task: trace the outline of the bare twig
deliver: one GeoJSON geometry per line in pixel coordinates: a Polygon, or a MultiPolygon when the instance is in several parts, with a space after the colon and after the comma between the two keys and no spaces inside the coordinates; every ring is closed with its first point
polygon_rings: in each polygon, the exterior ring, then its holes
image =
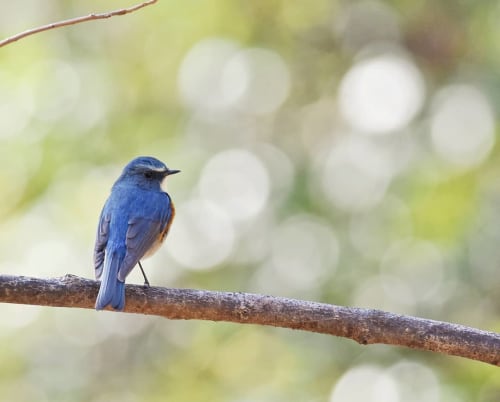
{"type": "MultiPolygon", "coordinates": [[[[500,334],[449,323],[395,314],[378,310],[345,307],[313,302],[253,294],[153,287],[147,288],[135,285],[127,285],[125,312],[155,315],[171,319],[194,319],[265,325],[308,331],[350,338],[363,345],[376,343],[403,346],[410,348],[459,356],[500,366],[500,334]]],[[[70,275],[60,278],[43,279],[18,276],[0,275],[0,302],[61,307],[93,308],[99,285],[96,281],[70,275]]]]}
{"type": "Polygon", "coordinates": [[[54,29],[70,25],[73,25],[88,21],[106,19],[116,16],[120,16],[134,12],[142,8],[153,4],[157,2],[157,0],[149,0],[139,4],[135,5],[128,8],[124,8],[108,12],[100,13],[94,13],[84,16],[74,18],[49,24],[28,30],[17,34],[0,41],[0,47],[2,47],[26,37],[32,35],[45,31],[54,29]]]}

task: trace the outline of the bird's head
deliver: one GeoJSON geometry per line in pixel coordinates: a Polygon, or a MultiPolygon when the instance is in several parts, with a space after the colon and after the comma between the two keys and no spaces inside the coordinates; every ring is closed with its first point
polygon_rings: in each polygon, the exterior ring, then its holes
{"type": "Polygon", "coordinates": [[[159,189],[162,182],[167,176],[181,172],[180,170],[170,169],[162,162],[153,157],[140,156],[134,159],[126,165],[120,177],[117,182],[125,182],[132,183],[144,188],[153,189],[159,189]]]}

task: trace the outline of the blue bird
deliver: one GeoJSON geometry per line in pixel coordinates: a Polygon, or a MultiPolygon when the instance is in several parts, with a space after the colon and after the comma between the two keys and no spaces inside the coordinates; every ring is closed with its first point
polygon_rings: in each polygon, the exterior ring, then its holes
{"type": "Polygon", "coordinates": [[[146,287],[149,283],[139,260],[154,253],[165,239],[175,214],[174,206],[169,195],[161,189],[161,183],[168,176],[181,171],[170,169],[163,163],[154,157],[138,157],[127,164],[122,173],[115,183],[101,213],[98,226],[94,252],[94,262],[96,279],[102,279],[95,306],[96,310],[101,310],[109,305],[116,310],[123,310],[125,303],[125,279],[137,263],[143,273],[146,287]]]}

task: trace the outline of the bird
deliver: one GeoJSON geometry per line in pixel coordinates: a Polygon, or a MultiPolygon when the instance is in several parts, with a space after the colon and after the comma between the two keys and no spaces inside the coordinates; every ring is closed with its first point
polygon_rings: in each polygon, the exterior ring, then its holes
{"type": "Polygon", "coordinates": [[[109,306],[118,311],[123,311],[125,304],[125,279],[135,266],[139,265],[145,280],[144,286],[149,288],[149,282],[142,267],[140,260],[153,254],[160,246],[167,236],[175,214],[175,207],[168,193],[162,190],[161,185],[166,177],[180,172],[180,170],[170,169],[162,162],[154,157],[146,156],[140,156],[129,162],[124,168],[121,174],[112,187],[111,192],[100,214],[94,250],[94,263],[96,280],[100,280],[100,286],[95,305],[95,310],[101,310],[109,306]]]}

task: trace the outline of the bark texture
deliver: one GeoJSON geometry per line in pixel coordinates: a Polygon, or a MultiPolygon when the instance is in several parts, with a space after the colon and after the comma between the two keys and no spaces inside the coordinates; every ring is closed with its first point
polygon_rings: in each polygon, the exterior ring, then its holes
{"type": "MultiPolygon", "coordinates": [[[[161,316],[170,319],[192,319],[263,325],[295,329],[349,338],[361,344],[387,344],[463,357],[500,366],[500,334],[450,323],[390,313],[378,310],[348,307],[255,294],[185,289],[175,289],[155,287],[146,288],[136,285],[126,285],[126,312],[161,316]]],[[[58,278],[45,279],[19,276],[0,275],[0,302],[60,307],[93,308],[100,282],[71,275],[58,278]]]]}

